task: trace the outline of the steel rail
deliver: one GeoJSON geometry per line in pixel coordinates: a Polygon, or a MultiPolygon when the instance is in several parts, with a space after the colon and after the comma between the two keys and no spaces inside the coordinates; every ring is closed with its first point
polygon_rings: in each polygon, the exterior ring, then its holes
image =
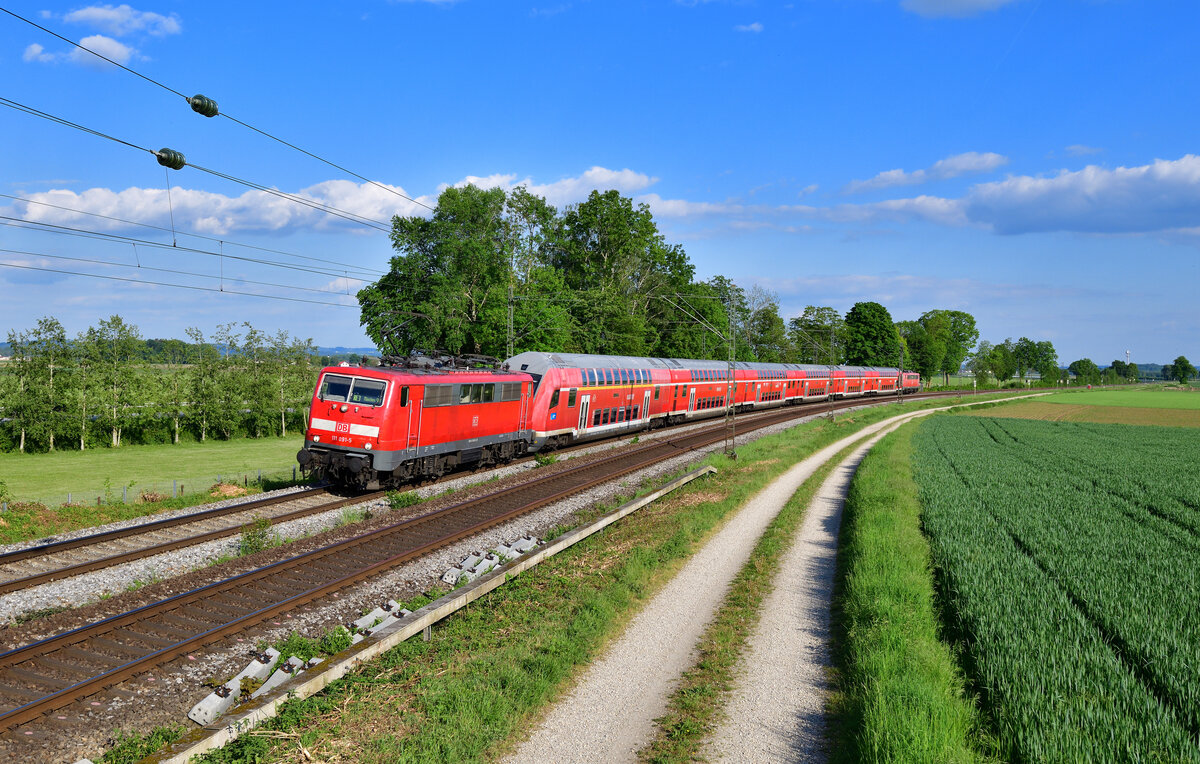
{"type": "Polygon", "coordinates": [[[168,518],[139,525],[116,529],[65,540],[55,541],[6,553],[0,555],[0,566],[18,562],[28,559],[104,542],[155,531],[276,504],[324,492],[325,488],[312,488],[286,495],[257,499],[229,506],[168,518]]]}
{"type": "MultiPolygon", "coordinates": [[[[7,581],[0,583],[0,595],[30,587],[141,559],[163,553],[235,535],[254,525],[255,520],[183,538],[112,555],[7,581]]],[[[285,522],[333,510],[349,505],[373,500],[386,494],[380,491],[299,509],[269,519],[272,526],[285,522]]],[[[257,507],[286,502],[281,500],[275,500],[257,507]]],[[[285,498],[296,499],[299,495],[292,495],[285,498]]],[[[304,498],[312,494],[305,492],[304,498]]]]}

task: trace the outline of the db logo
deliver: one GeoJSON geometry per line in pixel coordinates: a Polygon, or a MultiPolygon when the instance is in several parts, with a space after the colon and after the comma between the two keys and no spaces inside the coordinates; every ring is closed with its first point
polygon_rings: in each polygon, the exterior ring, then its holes
{"type": "Polygon", "coordinates": [[[476,415],[477,416],[473,416],[472,422],[472,426],[478,426],[479,421],[479,417],[476,415]]]}
{"type": "Polygon", "coordinates": [[[341,433],[350,433],[350,424],[343,422],[337,422],[336,425],[336,432],[341,433]]]}

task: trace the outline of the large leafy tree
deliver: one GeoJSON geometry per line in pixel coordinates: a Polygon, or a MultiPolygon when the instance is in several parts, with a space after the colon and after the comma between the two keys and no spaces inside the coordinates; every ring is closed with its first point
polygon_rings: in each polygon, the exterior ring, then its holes
{"type": "Polygon", "coordinates": [[[800,316],[792,318],[789,323],[789,338],[799,363],[825,364],[834,365],[842,363],[846,336],[845,320],[837,310],[830,306],[807,306],[800,316]]]}
{"type": "Polygon", "coordinates": [[[1172,374],[1172,378],[1177,380],[1182,384],[1186,384],[1188,380],[1197,375],[1197,369],[1185,356],[1181,355],[1175,359],[1171,366],[1172,374]]]}
{"type": "Polygon", "coordinates": [[[103,403],[104,419],[111,433],[111,447],[121,446],[122,432],[135,414],[135,408],[141,404],[140,395],[141,377],[134,361],[142,347],[140,333],[136,326],[125,322],[119,315],[113,315],[87,330],[86,341],[95,360],[95,374],[103,403]]]}
{"type": "Polygon", "coordinates": [[[581,351],[613,354],[646,355],[656,352],[664,326],[680,319],[677,311],[668,302],[656,298],[686,292],[693,280],[694,269],[681,247],[667,244],[653,220],[648,205],[635,204],[612,189],[605,192],[593,191],[585,202],[566,208],[559,226],[559,247],[550,262],[564,274],[566,286],[578,298],[571,307],[577,329],[576,344],[581,351]]]}
{"type": "MultiPolygon", "coordinates": [[[[897,330],[904,341],[908,354],[908,361],[927,381],[942,370],[942,361],[946,352],[945,331],[929,330],[922,321],[903,321],[896,324],[897,330]]],[[[944,324],[944,319],[936,316],[931,323],[944,324]]]]}
{"type": "Polygon", "coordinates": [[[1011,338],[1007,338],[1004,342],[993,346],[991,354],[991,362],[990,367],[993,375],[998,381],[1002,382],[1011,378],[1017,370],[1017,362],[1015,349],[1016,345],[1011,338]]]}
{"type": "Polygon", "coordinates": [[[851,365],[882,366],[896,366],[902,359],[902,346],[900,337],[886,308],[875,302],[861,302],[855,304],[846,315],[846,362],[851,365]]]}
{"type": "Polygon", "coordinates": [[[939,369],[944,375],[957,374],[971,350],[978,340],[979,334],[974,316],[966,312],[953,310],[934,310],[923,314],[919,320],[929,333],[944,345],[944,354],[939,363],[939,369]]]}
{"type": "Polygon", "coordinates": [[[1100,376],[1100,372],[1098,367],[1090,358],[1084,358],[1071,362],[1068,366],[1068,371],[1074,374],[1079,382],[1084,383],[1094,383],[1098,381],[1100,376]]]}
{"type": "Polygon", "coordinates": [[[969,356],[968,363],[968,367],[975,377],[979,385],[985,385],[992,370],[992,366],[991,355],[993,351],[993,347],[991,343],[987,341],[980,341],[974,353],[969,356]]]}
{"type": "Polygon", "coordinates": [[[753,290],[761,290],[761,295],[755,293],[752,300],[756,306],[750,316],[748,340],[756,361],[770,363],[781,363],[789,360],[792,354],[785,325],[782,318],[779,314],[778,297],[773,293],[756,286],[753,290]]]}
{"type": "Polygon", "coordinates": [[[377,282],[360,290],[361,322],[379,347],[405,353],[415,348],[473,353],[496,352],[496,327],[485,324],[491,307],[506,300],[511,250],[511,227],[504,215],[506,196],[502,189],[483,190],[471,185],[443,190],[432,217],[394,217],[391,241],[399,254],[392,259],[390,271],[377,282]],[[386,339],[390,339],[399,346],[389,349],[386,339]]]}

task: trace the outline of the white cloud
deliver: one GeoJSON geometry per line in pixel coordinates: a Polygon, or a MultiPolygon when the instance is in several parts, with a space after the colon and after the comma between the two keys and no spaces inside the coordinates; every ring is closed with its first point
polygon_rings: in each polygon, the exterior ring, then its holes
{"type": "Polygon", "coordinates": [[[1014,0],[901,0],[901,8],[925,17],[953,17],[960,18],[973,16],[986,11],[994,10],[1008,4],[1014,0]]]}
{"type": "Polygon", "coordinates": [[[119,37],[138,32],[142,32],[155,36],[162,36],[181,33],[181,25],[177,15],[165,16],[157,13],[134,10],[128,3],[117,6],[108,5],[87,7],[67,13],[63,18],[66,22],[82,24],[105,31],[114,36],[119,37]]]}
{"type": "MultiPolygon", "coordinates": [[[[182,231],[221,236],[238,231],[327,230],[335,227],[358,232],[370,229],[261,191],[253,190],[236,197],[205,191],[177,187],[172,189],[170,199],[176,227],[182,231]]],[[[70,212],[74,210],[166,227],[172,219],[165,189],[130,188],[120,191],[95,187],[81,193],[59,190],[26,195],[27,199],[70,209],[58,209],[38,204],[16,203],[23,220],[85,227],[94,230],[124,230],[127,225],[70,212]]],[[[414,215],[426,212],[424,208],[377,186],[333,179],[301,190],[298,195],[387,224],[393,214],[414,215]]],[[[388,186],[394,190],[403,193],[400,187],[388,186]]]]}
{"type": "Polygon", "coordinates": [[[509,191],[518,186],[523,186],[532,194],[545,198],[547,202],[557,207],[585,200],[591,191],[615,189],[623,193],[630,193],[642,190],[656,183],[660,179],[627,169],[616,170],[595,166],[578,176],[566,178],[549,183],[538,184],[528,177],[517,182],[517,174],[495,174],[488,176],[468,176],[451,185],[461,187],[472,184],[482,188],[502,188],[509,191]]]}
{"type": "Polygon", "coordinates": [[[1110,170],[1093,165],[1074,172],[1063,171],[1050,178],[1021,176],[974,186],[963,201],[966,216],[970,221],[991,226],[997,233],[1010,234],[1044,231],[1068,231],[1097,233],[1154,232],[1200,225],[1200,156],[1189,154],[1177,160],[1156,160],[1148,165],[1110,170]]]}
{"type": "Polygon", "coordinates": [[[1008,158],[997,153],[964,152],[935,162],[930,168],[907,172],[901,169],[894,169],[882,172],[868,180],[853,180],[844,188],[847,193],[871,191],[902,185],[915,185],[927,182],[952,178],[967,174],[991,171],[1008,163],[1008,158]]]}
{"type": "Polygon", "coordinates": [[[764,27],[762,23],[758,22],[754,22],[746,25],[735,25],[734,30],[739,32],[760,33],[763,31],[764,27]]]}
{"type": "Polygon", "coordinates": [[[1080,156],[1101,153],[1103,149],[1080,144],[1074,144],[1066,147],[1066,152],[1071,156],[1080,156]]]}
{"type": "Polygon", "coordinates": [[[35,43],[29,45],[25,50],[22,56],[22,60],[28,62],[33,62],[33,61],[46,63],[54,60],[54,55],[45,52],[43,46],[35,43]]]}
{"type": "Polygon", "coordinates": [[[82,39],[79,44],[88,50],[74,47],[68,55],[68,59],[75,63],[91,67],[102,68],[111,65],[91,52],[92,51],[120,64],[127,64],[136,53],[134,49],[112,38],[102,35],[92,35],[82,39]]]}
{"type": "Polygon", "coordinates": [[[810,194],[815,192],[819,189],[819,185],[814,183],[809,185],[800,190],[800,195],[805,195],[810,194]]]}

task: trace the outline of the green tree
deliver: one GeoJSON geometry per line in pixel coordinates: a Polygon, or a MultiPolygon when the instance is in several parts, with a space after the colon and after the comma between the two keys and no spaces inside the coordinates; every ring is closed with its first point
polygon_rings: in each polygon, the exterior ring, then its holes
{"type": "Polygon", "coordinates": [[[1181,355],[1175,359],[1171,365],[1172,369],[1172,378],[1177,380],[1182,384],[1186,384],[1190,378],[1196,376],[1197,372],[1195,367],[1185,356],[1181,355]]]}
{"type": "Polygon", "coordinates": [[[1058,356],[1050,340],[1035,342],[1032,360],[1032,367],[1037,370],[1042,380],[1053,383],[1057,381],[1059,376],[1058,356]]]}
{"type": "Polygon", "coordinates": [[[1017,369],[1017,361],[1015,351],[1015,344],[1011,338],[1007,338],[1003,343],[993,346],[991,356],[991,372],[999,382],[1003,382],[1011,378],[1017,369]]]}
{"type": "Polygon", "coordinates": [[[896,324],[897,331],[904,340],[909,362],[926,380],[931,380],[933,376],[942,370],[942,361],[945,355],[945,332],[938,329],[947,322],[940,316],[934,316],[930,322],[935,327],[932,332],[920,321],[903,321],[896,324]]]}
{"type": "Polygon", "coordinates": [[[1139,378],[1139,370],[1136,363],[1131,362],[1126,365],[1126,372],[1125,377],[1131,382],[1137,382],[1139,378]]]}
{"type": "Polygon", "coordinates": [[[830,306],[807,306],[800,316],[792,318],[789,324],[790,341],[796,352],[797,362],[802,363],[836,365],[842,363],[846,336],[845,320],[837,310],[830,306]]]}
{"type": "Polygon", "coordinates": [[[1019,377],[1023,380],[1028,370],[1034,368],[1037,355],[1036,343],[1032,340],[1026,337],[1021,337],[1015,344],[1013,351],[1013,358],[1015,362],[1015,370],[1019,377]]]}
{"type": "Polygon", "coordinates": [[[767,363],[781,363],[787,361],[791,353],[785,325],[779,313],[778,299],[775,294],[756,286],[752,291],[751,299],[755,306],[749,320],[749,344],[757,361],[767,363]],[[756,291],[761,289],[761,294],[756,291]]]}
{"type": "Polygon", "coordinates": [[[897,366],[902,359],[901,341],[887,309],[875,302],[861,302],[855,304],[846,315],[846,362],[851,365],[876,366],[897,366]]]}
{"type": "Polygon", "coordinates": [[[139,383],[141,379],[134,361],[140,345],[140,337],[137,327],[127,323],[118,315],[112,315],[108,319],[100,321],[97,327],[88,329],[88,341],[93,347],[96,357],[96,374],[99,387],[104,391],[103,396],[106,425],[111,431],[111,446],[115,448],[121,445],[122,432],[129,423],[140,401],[139,383]]]}
{"type": "Polygon", "coordinates": [[[160,401],[172,423],[172,444],[178,444],[180,439],[180,426],[184,409],[188,402],[188,381],[186,373],[189,349],[183,341],[176,339],[158,340],[156,356],[162,365],[163,374],[159,375],[158,388],[160,401]]]}
{"type": "Polygon", "coordinates": [[[1170,364],[1164,364],[1160,370],[1160,375],[1164,381],[1168,381],[1174,379],[1174,367],[1170,364]]]}
{"type": "Polygon", "coordinates": [[[685,292],[692,282],[695,271],[683,250],[676,245],[669,245],[658,230],[647,204],[634,205],[633,201],[614,190],[603,192],[593,191],[585,202],[568,207],[562,215],[559,230],[559,246],[550,263],[563,273],[566,285],[579,299],[572,304],[578,350],[611,354],[647,355],[658,347],[662,327],[680,319],[676,310],[667,302],[655,298],[685,292]]]}
{"type": "Polygon", "coordinates": [[[493,324],[498,312],[487,310],[497,303],[506,304],[512,249],[512,227],[504,216],[506,196],[502,189],[482,190],[472,185],[461,188],[447,188],[439,197],[436,210],[430,219],[417,216],[394,218],[391,240],[399,255],[392,258],[390,271],[377,282],[359,290],[360,322],[378,346],[404,355],[415,348],[459,352],[499,354],[502,350],[498,343],[505,330],[493,324]],[[491,325],[485,322],[486,315],[494,317],[491,325]],[[389,338],[397,347],[388,348],[389,338]]]}
{"type": "Polygon", "coordinates": [[[968,367],[974,375],[979,386],[985,386],[992,369],[992,361],[993,345],[987,341],[980,341],[975,351],[968,359],[968,367]]]}
{"type": "Polygon", "coordinates": [[[939,369],[944,375],[957,374],[971,350],[975,345],[979,337],[975,319],[971,314],[962,311],[948,310],[934,310],[923,314],[919,320],[936,341],[941,341],[944,347],[944,354],[939,364],[939,369]]]}
{"type": "Polygon", "coordinates": [[[213,367],[213,397],[214,405],[209,414],[209,421],[213,430],[225,440],[231,439],[237,431],[241,422],[245,396],[243,385],[244,378],[241,372],[238,356],[241,351],[241,334],[234,329],[235,323],[230,322],[216,326],[212,339],[220,355],[213,367]]]}
{"type": "Polygon", "coordinates": [[[74,358],[73,366],[74,378],[71,390],[72,394],[70,404],[73,426],[73,433],[78,435],[80,451],[86,450],[88,440],[89,426],[103,400],[104,391],[101,386],[98,370],[101,362],[100,349],[96,332],[92,327],[78,334],[72,346],[74,358]]]}
{"type": "Polygon", "coordinates": [[[1068,366],[1068,371],[1074,374],[1079,382],[1083,384],[1093,384],[1098,382],[1100,377],[1100,371],[1097,365],[1089,358],[1084,358],[1071,362],[1068,366]]]}
{"type": "Polygon", "coordinates": [[[220,360],[219,351],[206,341],[203,334],[198,327],[188,327],[186,333],[192,343],[190,349],[190,364],[188,378],[188,389],[190,398],[189,419],[201,442],[205,442],[218,407],[217,370],[220,360]]]}

